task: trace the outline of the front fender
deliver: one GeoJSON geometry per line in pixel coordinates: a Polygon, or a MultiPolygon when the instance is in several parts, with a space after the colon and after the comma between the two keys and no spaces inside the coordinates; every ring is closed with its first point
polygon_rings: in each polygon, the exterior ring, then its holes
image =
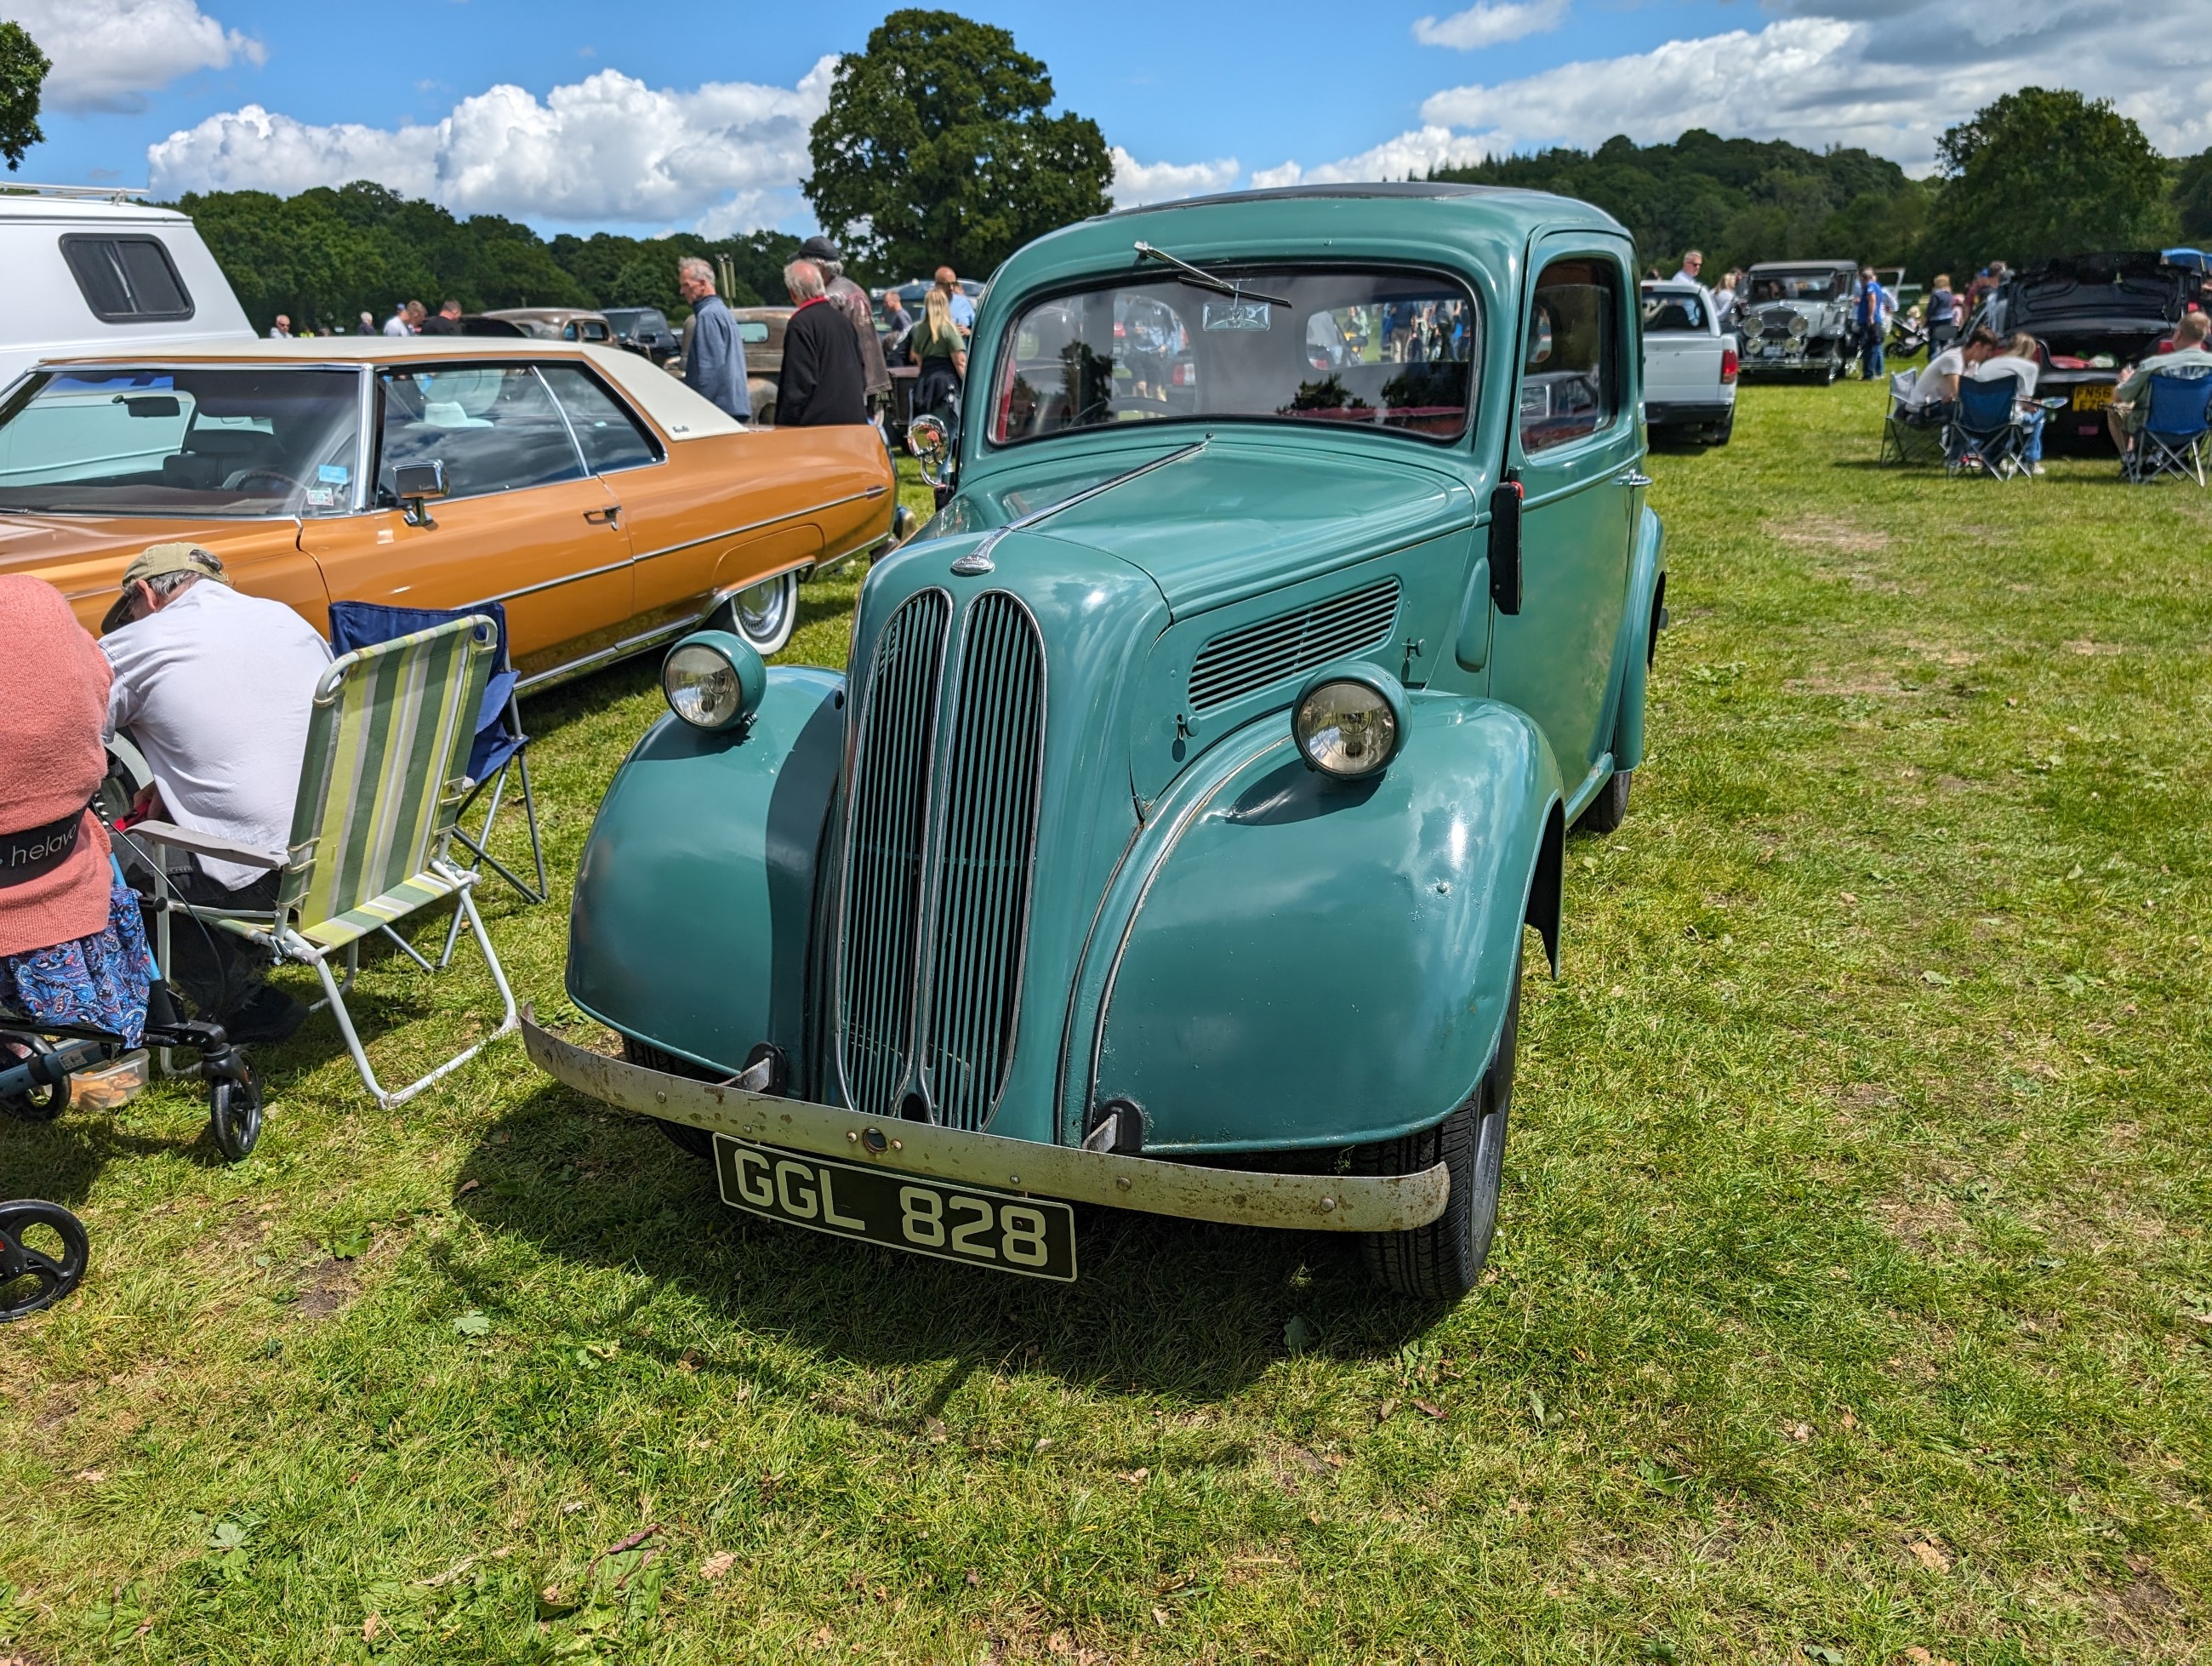
{"type": "Polygon", "coordinates": [[[772,1042],[804,1069],[807,954],[817,862],[839,768],[843,729],[844,678],[819,669],[772,667],[761,707],[741,733],[708,733],[664,716],[623,763],[601,806],[581,861],[572,906],[566,989],[578,1007],[617,1031],[696,1063],[735,1072],[757,1043],[772,1042]]]}
{"type": "Polygon", "coordinates": [[[1625,771],[1639,768],[1644,760],[1648,674],[1656,655],[1657,636],[1664,615],[1666,575],[1663,526],[1657,514],[1646,505],[1642,511],[1632,556],[1628,599],[1619,648],[1616,681],[1618,691],[1612,748],[1614,769],[1625,771]]]}
{"type": "Polygon", "coordinates": [[[1489,699],[1414,692],[1404,749],[1378,781],[1355,786],[1326,780],[1304,767],[1286,734],[1230,773],[1155,860],[1107,984],[1091,1105],[1127,1099],[1142,1110],[1145,1150],[1195,1152],[1333,1146],[1393,1137],[1435,1122],[1470,1096],[1497,1043],[1541,868],[1555,870],[1561,780],[1537,727],[1521,711],[1489,699]]]}

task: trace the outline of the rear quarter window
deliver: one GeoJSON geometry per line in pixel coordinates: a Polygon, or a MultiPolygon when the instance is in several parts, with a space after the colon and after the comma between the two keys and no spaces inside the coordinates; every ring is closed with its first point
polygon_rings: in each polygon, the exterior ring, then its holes
{"type": "Polygon", "coordinates": [[[62,252],[91,312],[104,323],[122,323],[183,320],[193,316],[195,307],[164,243],[152,236],[71,234],[60,238],[62,252]]]}

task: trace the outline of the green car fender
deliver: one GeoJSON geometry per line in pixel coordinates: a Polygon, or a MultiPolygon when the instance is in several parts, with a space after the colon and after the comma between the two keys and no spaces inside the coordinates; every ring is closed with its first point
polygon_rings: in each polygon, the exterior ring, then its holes
{"type": "Polygon", "coordinates": [[[1469,1097],[1499,1040],[1526,924],[1537,926],[1556,966],[1563,816],[1559,769],[1534,722],[1516,708],[1483,697],[1411,691],[1403,748],[1378,777],[1353,784],[1327,778],[1305,767],[1279,712],[1216,748],[1219,761],[1163,803],[1118,879],[1105,915],[1121,922],[1108,941],[1096,931],[1085,972],[1102,965],[1088,1093],[1069,1095],[1095,1120],[1117,1101],[1138,1108],[1146,1151],[1194,1152],[1337,1146],[1397,1136],[1436,1122],[1469,1097]]]}
{"type": "Polygon", "coordinates": [[[844,678],[820,669],[772,667],[761,705],[747,723],[731,732],[704,732],[667,715],[650,730],[618,770],[598,814],[580,864],[571,912],[567,991],[579,1008],[612,1028],[703,1066],[736,1072],[757,1043],[771,1042],[802,1067],[805,1049],[806,954],[823,831],[837,781],[843,734],[844,678]]]}
{"type": "Polygon", "coordinates": [[[1611,749],[1616,770],[1632,770],[1641,766],[1644,757],[1644,724],[1649,671],[1656,656],[1657,635],[1664,622],[1666,580],[1663,529],[1659,517],[1647,505],[1642,510],[1632,559],[1628,603],[1616,660],[1614,685],[1619,691],[1611,749]]]}

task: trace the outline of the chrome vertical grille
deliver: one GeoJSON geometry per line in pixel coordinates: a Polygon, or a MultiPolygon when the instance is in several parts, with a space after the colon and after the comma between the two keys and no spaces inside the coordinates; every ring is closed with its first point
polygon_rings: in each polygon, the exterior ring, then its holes
{"type": "Polygon", "coordinates": [[[941,851],[924,1009],[923,1080],[938,1122],[978,1130],[988,1123],[1010,1064],[1024,955],[1038,812],[1045,690],[1044,659],[1036,626],[1024,608],[1005,592],[987,592],[966,616],[949,724],[941,851]]]}
{"type": "Polygon", "coordinates": [[[860,711],[848,824],[838,1002],[838,1052],[845,1085],[855,1110],[892,1116],[910,1071],[925,848],[942,666],[951,614],[951,599],[940,590],[910,597],[884,626],[871,661],[860,711]]]}

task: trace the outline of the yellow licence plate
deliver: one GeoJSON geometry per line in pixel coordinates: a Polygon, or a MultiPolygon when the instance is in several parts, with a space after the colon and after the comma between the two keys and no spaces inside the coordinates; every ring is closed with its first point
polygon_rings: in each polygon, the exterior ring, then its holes
{"type": "Polygon", "coordinates": [[[2071,398],[2072,408],[2078,410],[2102,410],[2112,403],[2115,385],[2104,383],[2078,385],[2073,389],[2071,398]]]}

